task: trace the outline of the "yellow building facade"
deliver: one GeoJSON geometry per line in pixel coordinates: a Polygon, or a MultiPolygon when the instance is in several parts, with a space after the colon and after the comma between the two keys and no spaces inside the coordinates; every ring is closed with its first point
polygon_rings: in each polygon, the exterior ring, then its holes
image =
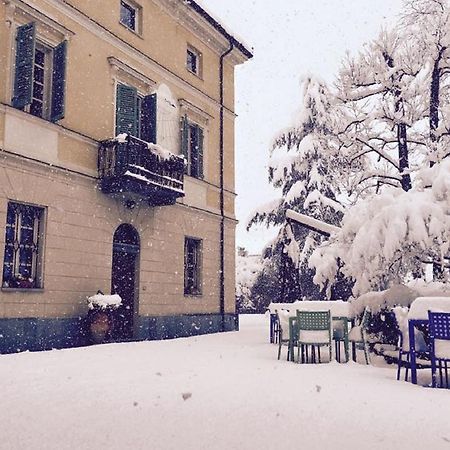
{"type": "Polygon", "coordinates": [[[249,50],[194,1],[171,0],[120,0],[93,2],[78,0],[1,0],[0,9],[0,258],[4,265],[0,295],[0,352],[81,345],[90,341],[87,298],[98,292],[119,294],[124,302],[111,320],[109,340],[165,338],[236,329],[234,278],[235,267],[234,102],[234,67],[253,57],[249,50]]]}

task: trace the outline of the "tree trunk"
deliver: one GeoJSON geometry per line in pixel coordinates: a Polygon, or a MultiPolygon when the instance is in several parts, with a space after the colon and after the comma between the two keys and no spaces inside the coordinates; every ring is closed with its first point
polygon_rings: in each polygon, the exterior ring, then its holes
{"type": "Polygon", "coordinates": [[[411,182],[411,178],[409,173],[405,173],[405,170],[409,169],[408,151],[407,140],[407,135],[406,124],[402,123],[397,126],[398,151],[399,157],[399,169],[401,177],[401,186],[404,191],[408,191],[412,188],[411,182]]]}

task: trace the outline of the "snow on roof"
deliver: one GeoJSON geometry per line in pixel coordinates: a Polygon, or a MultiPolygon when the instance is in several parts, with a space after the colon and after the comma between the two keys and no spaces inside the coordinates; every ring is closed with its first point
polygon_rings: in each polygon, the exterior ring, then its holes
{"type": "Polygon", "coordinates": [[[286,213],[286,218],[290,219],[306,227],[323,235],[328,236],[339,231],[340,228],[322,221],[312,218],[308,216],[294,211],[289,209],[286,213]]]}
{"type": "Polygon", "coordinates": [[[253,57],[253,47],[249,45],[240,37],[238,37],[236,33],[233,33],[228,30],[222,25],[223,21],[219,19],[214,18],[214,15],[217,17],[216,13],[213,15],[201,2],[201,0],[184,0],[185,4],[189,6],[201,16],[221,34],[225,37],[244,55],[249,59],[253,57]],[[247,49],[252,48],[252,51],[247,49]]]}

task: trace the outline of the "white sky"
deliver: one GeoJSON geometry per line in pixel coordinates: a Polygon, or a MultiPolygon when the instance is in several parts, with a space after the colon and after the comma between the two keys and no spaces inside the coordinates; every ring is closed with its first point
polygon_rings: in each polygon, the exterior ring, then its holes
{"type": "Polygon", "coordinates": [[[252,228],[249,233],[245,231],[245,224],[251,212],[260,204],[275,197],[274,190],[268,185],[266,167],[271,139],[282,129],[290,125],[300,102],[300,78],[303,74],[313,73],[332,83],[346,51],[354,53],[361,49],[363,43],[377,36],[381,27],[393,22],[401,10],[402,0],[239,0],[201,0],[202,4],[228,29],[254,47],[254,59],[236,68],[236,111],[238,115],[236,123],[236,165],[237,217],[240,222],[237,229],[237,245],[244,246],[252,253],[259,252],[275,232],[261,228],[252,228]]]}

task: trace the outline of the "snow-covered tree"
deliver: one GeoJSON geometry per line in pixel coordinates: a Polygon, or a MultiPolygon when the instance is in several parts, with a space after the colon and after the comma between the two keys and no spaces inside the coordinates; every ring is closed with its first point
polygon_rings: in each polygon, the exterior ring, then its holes
{"type": "MultiPolygon", "coordinates": [[[[250,221],[248,226],[258,223],[283,226],[272,248],[272,255],[279,253],[282,261],[284,255],[289,258],[294,269],[300,270],[303,276],[308,271],[307,260],[312,251],[321,241],[321,236],[304,229],[293,229],[286,221],[285,212],[290,209],[333,223],[338,223],[345,209],[337,199],[339,188],[335,175],[338,160],[331,127],[333,106],[332,97],[325,83],[309,75],[303,82],[303,103],[295,125],[281,132],[274,140],[269,161],[269,182],[280,191],[280,198],[257,209],[250,221]]],[[[304,287],[302,294],[310,296],[305,279],[298,282],[304,287]]],[[[281,264],[280,270],[287,270],[286,262],[281,264]]],[[[312,278],[311,272],[306,278],[312,278]]]]}
{"type": "Polygon", "coordinates": [[[329,281],[334,280],[339,266],[345,275],[355,281],[353,293],[357,295],[373,289],[384,289],[394,282],[402,282],[409,276],[417,276],[424,264],[438,263],[442,268],[449,268],[450,204],[450,158],[431,167],[421,169],[417,175],[418,180],[416,187],[407,192],[393,188],[385,189],[380,194],[371,196],[361,200],[346,213],[340,230],[333,235],[327,243],[315,250],[309,261],[310,265],[316,271],[315,282],[325,287],[329,281]]]}
{"type": "Polygon", "coordinates": [[[416,53],[397,31],[383,31],[377,39],[368,44],[360,54],[353,58],[348,57],[341,67],[337,83],[337,96],[340,101],[339,113],[335,131],[339,135],[341,155],[346,158],[348,165],[347,174],[349,182],[348,187],[349,192],[358,194],[373,190],[378,191],[383,186],[401,187],[405,192],[412,188],[411,172],[417,163],[417,131],[415,130],[425,113],[421,80],[421,64],[416,58],[416,53]]]}

